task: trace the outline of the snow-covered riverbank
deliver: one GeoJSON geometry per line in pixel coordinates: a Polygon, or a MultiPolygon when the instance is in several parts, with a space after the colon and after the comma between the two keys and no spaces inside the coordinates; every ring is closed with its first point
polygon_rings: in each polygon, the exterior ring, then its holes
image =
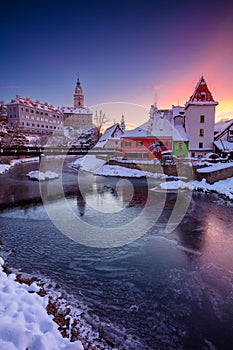
{"type": "Polygon", "coordinates": [[[169,181],[162,181],[159,185],[151,190],[167,190],[165,191],[182,190],[199,191],[208,192],[215,192],[226,197],[231,200],[233,199],[233,177],[227,179],[218,181],[213,184],[208,184],[204,178],[202,181],[195,180],[187,182],[182,177],[174,181],[174,177],[159,173],[151,173],[140,170],[127,168],[121,166],[115,165],[107,165],[105,161],[97,158],[93,155],[89,155],[78,159],[72,163],[73,167],[81,170],[93,173],[96,175],[105,176],[128,177],[138,177],[136,178],[145,177],[154,178],[163,180],[165,179],[169,181]]]}
{"type": "Polygon", "coordinates": [[[7,172],[13,167],[18,164],[26,163],[31,162],[37,162],[39,161],[39,157],[30,157],[32,158],[27,158],[15,159],[10,161],[10,164],[0,164],[0,175],[5,173],[7,172]]]}
{"type": "Polygon", "coordinates": [[[41,297],[37,293],[41,288],[34,282],[30,285],[23,283],[19,283],[15,280],[17,276],[13,273],[7,275],[3,270],[4,261],[0,256],[0,316],[1,320],[0,325],[0,348],[7,350],[19,350],[32,349],[57,350],[61,349],[66,350],[83,350],[83,347],[80,341],[70,342],[69,338],[63,338],[58,329],[58,325],[53,320],[53,316],[48,314],[46,310],[48,303],[48,297],[46,296],[41,297]]]}

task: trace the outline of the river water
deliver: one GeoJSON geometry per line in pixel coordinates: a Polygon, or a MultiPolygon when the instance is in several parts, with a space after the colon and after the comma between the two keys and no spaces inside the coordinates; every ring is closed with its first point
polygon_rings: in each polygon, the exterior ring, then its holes
{"type": "MultiPolygon", "coordinates": [[[[96,328],[101,323],[106,333],[125,349],[233,349],[233,208],[231,204],[213,194],[183,192],[179,193],[173,192],[166,193],[153,190],[161,180],[149,179],[123,179],[100,177],[85,173],[79,173],[67,162],[63,167],[62,184],[65,195],[61,194],[60,181],[55,180],[44,183],[41,188],[44,205],[41,200],[39,184],[27,179],[26,175],[29,171],[38,169],[38,164],[34,163],[17,165],[7,174],[1,175],[0,211],[0,237],[4,242],[4,250],[15,248],[16,252],[8,256],[9,265],[28,273],[43,276],[59,284],[68,295],[87,306],[90,320],[96,328]],[[70,220],[63,202],[71,209],[74,221],[70,220]],[[174,212],[172,231],[168,223],[174,212]],[[74,237],[70,232],[69,227],[75,232],[74,237]],[[176,211],[178,201],[180,210],[176,211]]],[[[50,161],[51,171],[57,167],[50,161]]]]}

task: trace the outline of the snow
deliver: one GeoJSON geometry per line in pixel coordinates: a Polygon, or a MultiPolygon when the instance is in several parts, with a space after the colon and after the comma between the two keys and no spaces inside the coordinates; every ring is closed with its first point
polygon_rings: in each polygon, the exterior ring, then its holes
{"type": "Polygon", "coordinates": [[[97,171],[96,175],[104,176],[108,176],[127,177],[133,177],[137,178],[146,177],[145,172],[144,172],[140,170],[127,168],[120,166],[115,165],[113,166],[105,164],[97,171]]]}
{"type": "Polygon", "coordinates": [[[39,161],[39,157],[30,157],[32,158],[27,158],[15,159],[10,162],[10,164],[0,164],[0,175],[5,173],[9,171],[12,167],[18,164],[20,164],[28,162],[32,162],[39,161]]]}
{"type": "Polygon", "coordinates": [[[219,150],[224,151],[233,151],[233,143],[228,141],[222,140],[217,140],[219,141],[215,141],[214,144],[219,150]]]}
{"type": "Polygon", "coordinates": [[[50,171],[43,172],[37,171],[32,171],[27,174],[27,177],[32,180],[43,181],[51,180],[59,178],[59,175],[57,173],[50,171]]]}
{"type": "Polygon", "coordinates": [[[63,338],[61,334],[58,330],[58,326],[46,312],[46,307],[48,303],[48,297],[41,297],[36,293],[39,289],[39,288],[34,281],[31,286],[25,284],[21,284],[15,281],[16,275],[14,274],[7,275],[3,270],[2,266],[4,263],[3,259],[0,257],[0,336],[0,350],[23,350],[27,349],[38,350],[83,350],[83,347],[80,341],[76,341],[72,343],[67,338],[63,338]]]}
{"type": "Polygon", "coordinates": [[[105,160],[99,159],[94,155],[86,155],[85,157],[77,159],[72,165],[74,167],[80,168],[80,170],[81,170],[93,173],[97,173],[101,166],[105,164],[106,162],[105,160]]]}
{"type": "Polygon", "coordinates": [[[11,166],[7,164],[0,164],[0,174],[4,174],[5,172],[6,174],[7,170],[8,172],[11,166]]]}
{"type": "Polygon", "coordinates": [[[214,131],[217,132],[219,133],[215,135],[215,137],[219,134],[221,133],[228,128],[230,128],[233,124],[233,119],[229,119],[231,120],[221,121],[215,124],[215,126],[214,131]]]}
{"type": "Polygon", "coordinates": [[[152,191],[165,190],[169,191],[170,190],[188,190],[192,191],[193,190],[207,192],[215,192],[226,197],[231,200],[233,200],[233,177],[227,179],[218,181],[213,184],[208,184],[204,178],[200,181],[195,180],[193,181],[187,182],[179,180],[177,181],[169,181],[160,183],[159,186],[157,186],[151,189],[152,191]]]}
{"type": "Polygon", "coordinates": [[[34,101],[29,98],[24,98],[19,95],[16,95],[16,97],[14,100],[10,100],[12,101],[6,104],[9,105],[24,105],[27,107],[40,109],[51,112],[55,112],[60,115],[62,115],[60,111],[52,105],[50,105],[47,103],[42,103],[39,101],[34,101]]]}
{"type": "Polygon", "coordinates": [[[170,181],[164,182],[159,185],[160,188],[164,190],[171,190],[186,189],[191,190],[193,189],[193,185],[192,182],[186,182],[179,180],[177,181],[170,181]]]}
{"type": "Polygon", "coordinates": [[[208,173],[224,169],[233,167],[233,163],[224,163],[226,164],[220,163],[218,163],[204,168],[198,169],[197,170],[198,173],[208,173]]]}
{"type": "Polygon", "coordinates": [[[156,179],[158,178],[163,179],[168,178],[168,176],[162,173],[153,173],[131,168],[127,168],[123,166],[115,165],[108,165],[104,160],[96,158],[96,156],[92,155],[88,155],[78,159],[72,163],[72,167],[89,172],[93,173],[100,176],[109,176],[122,177],[137,178],[148,177],[156,179]]]}
{"type": "Polygon", "coordinates": [[[194,181],[193,183],[195,191],[196,190],[203,190],[204,192],[213,191],[225,196],[232,200],[233,198],[233,177],[227,179],[218,181],[213,184],[208,184],[205,179],[202,179],[202,181],[194,181]]]}
{"type": "Polygon", "coordinates": [[[101,136],[97,143],[94,147],[95,148],[100,148],[104,147],[108,140],[120,140],[124,133],[122,129],[121,128],[118,123],[111,126],[112,127],[107,128],[103,135],[101,136]]]}

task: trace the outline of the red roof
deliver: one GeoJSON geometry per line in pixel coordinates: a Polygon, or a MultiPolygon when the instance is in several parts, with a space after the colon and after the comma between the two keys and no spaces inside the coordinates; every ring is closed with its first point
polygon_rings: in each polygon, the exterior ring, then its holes
{"type": "Polygon", "coordinates": [[[213,98],[213,97],[209,89],[203,76],[202,76],[197,84],[194,92],[187,103],[187,105],[190,104],[206,104],[204,103],[211,104],[218,104],[213,98]]]}

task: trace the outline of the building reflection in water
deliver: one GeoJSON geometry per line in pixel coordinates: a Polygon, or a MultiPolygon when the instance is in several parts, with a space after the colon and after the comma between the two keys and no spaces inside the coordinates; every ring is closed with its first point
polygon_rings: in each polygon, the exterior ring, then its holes
{"type": "Polygon", "coordinates": [[[85,212],[86,204],[85,197],[84,199],[83,195],[79,189],[78,188],[77,195],[77,205],[80,217],[81,216],[83,216],[85,212]]]}

